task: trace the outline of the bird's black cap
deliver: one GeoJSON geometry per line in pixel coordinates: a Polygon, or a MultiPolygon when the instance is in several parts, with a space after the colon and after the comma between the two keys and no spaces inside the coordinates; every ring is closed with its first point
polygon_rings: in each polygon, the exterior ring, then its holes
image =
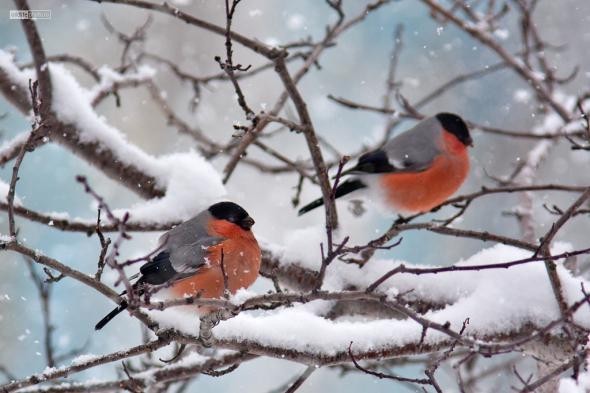
{"type": "Polygon", "coordinates": [[[240,206],[233,202],[225,201],[226,202],[221,202],[211,205],[208,210],[215,218],[229,221],[247,230],[251,228],[254,223],[254,221],[244,209],[240,206]]]}
{"type": "Polygon", "coordinates": [[[449,113],[440,113],[435,116],[445,130],[453,135],[466,146],[473,146],[473,141],[470,135],[469,129],[463,119],[459,116],[455,114],[449,113]]]}

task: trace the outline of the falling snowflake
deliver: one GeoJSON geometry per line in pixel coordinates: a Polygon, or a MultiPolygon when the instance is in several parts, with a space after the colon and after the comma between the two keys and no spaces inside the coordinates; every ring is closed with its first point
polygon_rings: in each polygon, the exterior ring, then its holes
{"type": "Polygon", "coordinates": [[[291,30],[297,30],[301,29],[304,25],[305,23],[305,19],[303,15],[299,14],[293,14],[288,18],[287,23],[287,27],[291,30]]]}
{"type": "Polygon", "coordinates": [[[514,101],[521,103],[528,103],[530,100],[531,96],[530,92],[525,89],[519,89],[514,92],[514,93],[513,97],[514,101]]]}

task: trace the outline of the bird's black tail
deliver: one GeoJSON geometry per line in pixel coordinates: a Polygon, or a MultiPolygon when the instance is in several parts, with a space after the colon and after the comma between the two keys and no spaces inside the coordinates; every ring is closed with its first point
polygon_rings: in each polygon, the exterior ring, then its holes
{"type": "Polygon", "coordinates": [[[120,303],[120,305],[114,309],[98,322],[95,326],[95,330],[100,330],[115,317],[120,313],[126,309],[128,307],[128,303],[124,300],[120,303]]]}
{"type": "MultiPolygon", "coordinates": [[[[337,187],[335,194],[335,198],[341,197],[359,189],[366,188],[367,186],[361,180],[357,179],[351,179],[344,182],[337,187]]],[[[298,211],[298,215],[300,216],[314,209],[323,205],[323,197],[315,200],[303,207],[298,211]]]]}
{"type": "MultiPolygon", "coordinates": [[[[128,308],[128,304],[126,300],[122,300],[118,307],[114,309],[98,322],[95,326],[96,331],[100,330],[114,318],[123,311],[128,308]]],[[[145,281],[144,277],[140,277],[139,280],[134,283],[132,287],[135,293],[140,296],[144,293],[145,288],[144,287],[145,281]]],[[[120,296],[124,296],[127,292],[126,290],[122,292],[121,291],[120,296]]],[[[133,276],[133,278],[137,276],[133,276]]]]}

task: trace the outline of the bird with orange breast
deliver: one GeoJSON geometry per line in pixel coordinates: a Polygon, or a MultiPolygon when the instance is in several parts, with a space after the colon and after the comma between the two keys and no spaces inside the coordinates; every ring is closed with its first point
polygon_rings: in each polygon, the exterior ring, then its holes
{"type": "MultiPolygon", "coordinates": [[[[251,230],[254,221],[243,208],[232,202],[220,202],[213,205],[193,218],[180,224],[161,236],[160,241],[161,251],[153,258],[140,268],[139,278],[132,286],[137,295],[142,295],[149,286],[168,284],[173,297],[183,297],[199,294],[203,298],[221,298],[227,288],[233,295],[238,289],[250,287],[258,277],[261,259],[261,253],[258,243],[251,230]]],[[[112,311],[96,324],[95,329],[99,330],[117,315],[128,307],[127,300],[122,300],[119,306],[112,311]]]]}
{"type": "MultiPolygon", "coordinates": [[[[338,186],[334,196],[338,198],[356,191],[367,191],[376,192],[385,205],[401,213],[411,213],[426,212],[442,203],[458,189],[467,177],[469,170],[469,158],[467,148],[474,145],[467,126],[458,115],[450,113],[441,113],[423,120],[409,130],[393,138],[381,148],[362,155],[354,167],[343,172],[342,175],[355,175],[338,186]]],[[[300,209],[299,215],[304,214],[322,205],[324,200],[318,199],[300,209]]]]}

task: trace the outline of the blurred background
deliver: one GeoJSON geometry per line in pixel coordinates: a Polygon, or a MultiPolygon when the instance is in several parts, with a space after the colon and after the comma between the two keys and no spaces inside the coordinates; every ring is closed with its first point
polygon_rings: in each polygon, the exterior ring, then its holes
{"type": "MultiPolygon", "coordinates": [[[[496,57],[461,31],[434,21],[420,1],[393,1],[344,34],[320,58],[321,69],[313,69],[299,84],[318,133],[342,152],[351,152],[379,141],[388,117],[344,108],[326,98],[329,94],[376,106],[381,106],[396,25],[404,24],[403,46],[397,72],[403,95],[413,102],[456,75],[497,63],[496,57]]],[[[95,219],[96,205],[73,178],[84,173],[112,207],[125,208],[138,198],[56,144],[48,144],[25,157],[16,193],[27,207],[44,212],[68,212],[71,216],[95,219]]],[[[67,53],[83,57],[95,65],[119,66],[122,46],[100,21],[103,14],[116,29],[130,34],[147,19],[147,12],[130,7],[79,1],[30,1],[30,8],[52,10],[52,19],[36,21],[48,55],[67,53]]],[[[4,252],[0,254],[0,363],[18,377],[45,369],[40,304],[22,257],[4,252]]],[[[84,353],[101,354],[141,343],[139,326],[128,317],[117,318],[109,328],[95,334],[93,326],[113,305],[91,290],[67,278],[53,285],[52,314],[57,355],[84,346],[84,353]]],[[[449,110],[482,124],[517,130],[529,130],[540,123],[533,92],[509,69],[458,86],[421,110],[428,115],[449,110]]],[[[277,244],[296,241],[297,230],[324,223],[320,210],[299,219],[291,203],[298,177],[290,174],[260,175],[256,170],[240,164],[227,185],[228,196],[245,207],[256,220],[256,236],[277,244]]],[[[312,0],[285,1],[243,0],[236,12],[233,30],[275,46],[309,37],[322,38],[326,24],[335,22],[336,14],[324,2],[312,0]]],[[[580,71],[563,92],[572,95],[587,87],[590,80],[590,29],[590,2],[583,0],[541,1],[534,15],[543,39],[565,48],[549,55],[561,77],[570,74],[576,65],[580,71]]],[[[171,128],[144,88],[120,90],[121,108],[111,96],[96,109],[133,142],[153,155],[197,148],[194,141],[171,128]]],[[[157,83],[175,110],[190,124],[198,126],[214,140],[226,143],[234,132],[233,123],[247,123],[228,82],[212,83],[202,90],[196,111],[191,111],[192,85],[179,82],[165,66],[154,63],[157,83]]],[[[199,77],[220,72],[214,56],[225,56],[224,38],[181,23],[165,15],[153,14],[153,22],[147,31],[146,50],[176,62],[185,71],[199,77]]],[[[96,237],[56,230],[18,218],[21,239],[31,247],[89,274],[94,272],[100,246],[96,237]]],[[[198,376],[188,391],[231,391],[268,392],[302,371],[304,366],[274,359],[249,361],[224,378],[198,376]]],[[[470,151],[474,169],[460,193],[478,190],[483,185],[494,185],[484,173],[506,177],[536,141],[524,139],[511,139],[475,132],[475,148],[470,151]]],[[[482,243],[421,232],[405,234],[402,244],[385,254],[416,264],[451,264],[483,248],[482,243]]],[[[519,237],[516,220],[501,213],[516,205],[515,195],[489,196],[475,202],[458,226],[519,237]]],[[[588,184],[589,152],[571,152],[568,142],[561,142],[542,165],[537,183],[588,184]]],[[[353,373],[340,376],[338,371],[321,369],[304,384],[300,392],[320,392],[332,387],[342,392],[379,391],[392,388],[391,382],[353,373]]],[[[355,245],[376,237],[389,227],[392,217],[371,209],[360,219],[349,211],[347,201],[338,204],[344,232],[353,236],[355,245]]],[[[241,85],[254,112],[271,106],[283,88],[272,70],[243,80],[241,85]]],[[[0,3],[0,48],[13,49],[21,64],[31,60],[20,22],[8,18],[11,2],[0,3]]],[[[200,18],[224,27],[225,15],[223,1],[199,0],[176,0],[171,3],[200,18]]],[[[0,96],[0,138],[4,141],[30,128],[28,120],[0,96]]],[[[309,158],[303,136],[285,131],[267,143],[295,160],[309,158]]],[[[539,234],[555,219],[542,208],[543,202],[566,206],[574,195],[553,193],[536,195],[535,208],[539,234]]],[[[518,21],[511,14],[502,20],[502,32],[497,37],[511,53],[520,50],[518,21]]],[[[123,247],[123,257],[142,255],[153,247],[157,234],[136,234],[123,247]]],[[[589,230],[574,220],[559,236],[577,246],[587,235],[589,230]]],[[[263,65],[264,59],[235,43],[234,63],[263,65]]],[[[113,379],[116,364],[76,374],[75,379],[113,379]]],[[[354,15],[364,8],[366,1],[344,1],[346,15],[354,15]]],[[[303,203],[320,195],[319,189],[306,183],[301,198],[303,203]]],[[[83,86],[90,87],[93,82],[86,74],[68,66],[83,86]]],[[[12,163],[0,170],[0,179],[9,183],[12,163]]],[[[212,163],[221,173],[227,158],[219,155],[212,163]]],[[[249,155],[276,164],[252,146],[249,155]]],[[[7,233],[7,216],[0,214],[0,233],[7,233]]],[[[408,120],[394,130],[399,133],[414,124],[408,120]]],[[[304,251],[317,255],[319,265],[319,248],[315,245],[304,251]]],[[[295,112],[288,104],[284,113],[295,120],[295,112]]],[[[106,282],[112,284],[114,275],[105,275],[106,282]]],[[[262,292],[268,285],[262,281],[257,286],[262,292]]]]}

